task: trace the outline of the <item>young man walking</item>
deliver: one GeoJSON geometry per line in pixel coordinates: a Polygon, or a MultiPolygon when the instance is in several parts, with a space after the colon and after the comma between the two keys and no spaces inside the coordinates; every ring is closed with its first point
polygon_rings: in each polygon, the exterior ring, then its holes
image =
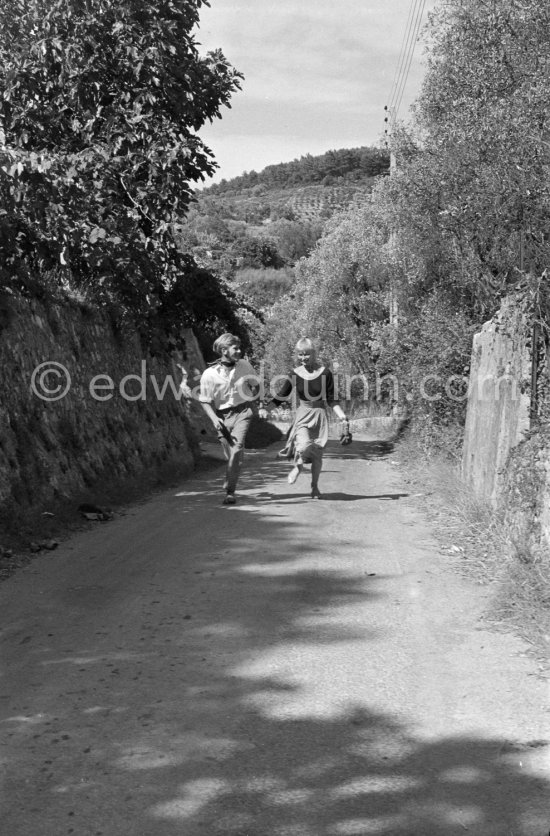
{"type": "Polygon", "coordinates": [[[235,492],[244,457],[244,449],[246,434],[253,416],[252,403],[258,397],[259,381],[254,369],[247,361],[241,358],[241,347],[239,338],[229,333],[224,333],[214,343],[213,348],[219,359],[209,366],[201,376],[199,399],[206,414],[210,418],[222,445],[227,462],[224,505],[234,505],[236,501],[235,492]]]}

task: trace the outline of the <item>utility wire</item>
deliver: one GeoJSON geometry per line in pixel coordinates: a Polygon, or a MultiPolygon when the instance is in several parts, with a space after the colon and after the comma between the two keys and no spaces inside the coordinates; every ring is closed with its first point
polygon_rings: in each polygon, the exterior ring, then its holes
{"type": "Polygon", "coordinates": [[[400,49],[398,65],[396,67],[388,101],[388,109],[392,107],[395,92],[397,88],[397,84],[402,68],[404,56],[406,51],[405,47],[411,27],[413,14],[413,10],[415,3],[419,0],[411,1],[406,25],[403,33],[403,37],[400,49]]]}
{"type": "Polygon", "coordinates": [[[399,96],[396,100],[393,117],[395,121],[400,108],[408,77],[412,62],[413,57],[421,26],[426,0],[422,0],[420,8],[417,16],[415,29],[408,58],[408,62],[403,76],[399,96]]]}
{"type": "MultiPolygon", "coordinates": [[[[385,122],[393,125],[400,107],[406,85],[423,16],[426,0],[411,0],[408,17],[403,36],[398,64],[393,80],[388,104],[385,108],[386,114],[385,122]]],[[[386,128],[385,134],[389,133],[386,128]]]]}
{"type": "Polygon", "coordinates": [[[408,58],[408,54],[410,50],[419,4],[422,0],[411,0],[411,4],[403,38],[403,42],[400,53],[396,76],[390,95],[389,104],[390,108],[394,106],[405,68],[408,58]]]}

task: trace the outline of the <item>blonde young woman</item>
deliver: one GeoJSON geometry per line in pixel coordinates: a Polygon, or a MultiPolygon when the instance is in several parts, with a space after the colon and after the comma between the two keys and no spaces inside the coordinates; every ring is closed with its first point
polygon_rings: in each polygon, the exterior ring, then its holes
{"type": "Polygon", "coordinates": [[[311,497],[320,500],[319,479],[322,468],[323,449],[328,441],[328,430],[327,407],[331,406],[336,416],[344,422],[344,432],[350,440],[348,419],[335,397],[333,373],[318,361],[314,344],[309,338],[304,337],[299,340],[295,347],[297,366],[278,389],[273,401],[279,405],[289,398],[293,390],[298,401],[296,416],[290,429],[285,448],[280,455],[293,459],[293,466],[288,476],[288,484],[294,484],[304,468],[304,464],[311,464],[311,497]]]}

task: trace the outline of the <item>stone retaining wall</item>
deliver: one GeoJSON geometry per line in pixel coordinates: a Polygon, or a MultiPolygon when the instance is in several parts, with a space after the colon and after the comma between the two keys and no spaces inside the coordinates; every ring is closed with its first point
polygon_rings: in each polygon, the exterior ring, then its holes
{"type": "Polygon", "coordinates": [[[191,472],[198,447],[190,423],[191,411],[201,407],[175,396],[183,375],[175,363],[182,361],[196,377],[205,366],[192,332],[185,332],[187,351],[178,356],[150,357],[145,354],[135,333],[120,333],[110,321],[97,312],[79,304],[48,305],[3,294],[0,305],[0,511],[4,514],[46,505],[57,498],[71,496],[101,482],[132,478],[169,464],[191,472]]]}

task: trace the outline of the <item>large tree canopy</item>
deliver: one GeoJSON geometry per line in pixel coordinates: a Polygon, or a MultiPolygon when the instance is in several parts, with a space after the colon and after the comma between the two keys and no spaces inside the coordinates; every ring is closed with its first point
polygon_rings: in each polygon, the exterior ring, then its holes
{"type": "Polygon", "coordinates": [[[550,217],[550,193],[549,182],[550,144],[548,103],[550,95],[550,7],[535,0],[456,0],[442,5],[432,19],[430,56],[427,77],[416,110],[416,128],[423,154],[409,167],[409,182],[423,202],[423,214],[436,213],[439,232],[452,242],[465,268],[463,280],[475,285],[474,292],[492,308],[519,276],[521,241],[524,245],[524,268],[541,273],[548,261],[547,230],[550,217]]]}
{"type": "Polygon", "coordinates": [[[54,272],[57,281],[69,281],[100,300],[114,298],[134,311],[144,311],[194,265],[177,248],[173,235],[189,203],[193,183],[214,171],[213,157],[195,132],[207,121],[216,118],[239,85],[240,74],[229,65],[220,51],[200,56],[193,34],[204,0],[11,0],[0,8],[0,249],[0,278],[6,284],[16,277],[22,287],[33,277],[54,272]]]}

